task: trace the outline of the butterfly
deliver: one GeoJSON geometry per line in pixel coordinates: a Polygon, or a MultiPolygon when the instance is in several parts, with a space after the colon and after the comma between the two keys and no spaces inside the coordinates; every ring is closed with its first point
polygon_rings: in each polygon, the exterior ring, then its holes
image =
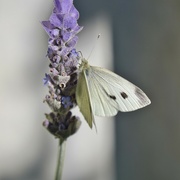
{"type": "Polygon", "coordinates": [[[83,59],[79,67],[79,73],[77,85],[76,90],[76,100],[80,110],[88,124],[92,128],[93,124],[95,125],[94,115],[99,116],[115,116],[118,111],[125,112],[133,111],[144,107],[152,103],[145,93],[139,88],[130,82],[118,75],[108,70],[101,67],[91,66],[88,63],[87,59],[83,59]]]}

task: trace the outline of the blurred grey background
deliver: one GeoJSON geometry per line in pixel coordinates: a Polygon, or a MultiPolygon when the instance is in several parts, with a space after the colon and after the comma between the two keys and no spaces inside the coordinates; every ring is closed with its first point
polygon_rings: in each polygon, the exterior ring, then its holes
{"type": "MultiPolygon", "coordinates": [[[[100,32],[101,36],[94,51],[89,60],[90,64],[97,65],[111,69],[135,84],[145,91],[152,101],[151,105],[141,110],[129,113],[120,113],[113,119],[96,118],[98,133],[90,130],[84,120],[78,133],[70,138],[67,143],[67,149],[63,176],[65,180],[180,180],[180,120],[179,115],[180,99],[179,95],[180,87],[179,75],[180,61],[180,1],[176,0],[163,1],[159,0],[95,0],[73,0],[80,13],[79,24],[85,27],[79,35],[77,50],[81,50],[84,57],[88,57],[89,53],[96,42],[96,37],[100,32]]],[[[42,79],[48,70],[48,62],[46,58],[47,44],[48,37],[40,25],[40,21],[48,19],[53,7],[53,1],[19,0],[10,1],[0,0],[0,83],[0,180],[48,180],[54,178],[58,142],[40,125],[44,119],[44,113],[50,111],[46,104],[42,103],[44,97],[47,93],[47,87],[42,86],[42,79]]]]}

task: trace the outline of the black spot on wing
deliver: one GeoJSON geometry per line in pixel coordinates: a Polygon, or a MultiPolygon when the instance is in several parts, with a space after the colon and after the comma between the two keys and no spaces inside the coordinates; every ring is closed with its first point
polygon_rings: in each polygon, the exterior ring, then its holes
{"type": "Polygon", "coordinates": [[[107,96],[114,100],[116,100],[116,97],[113,95],[108,94],[104,88],[103,89],[103,90],[107,96]]]}
{"type": "Polygon", "coordinates": [[[124,92],[119,93],[121,94],[121,95],[124,99],[128,98],[128,95],[124,92]]]}
{"type": "Polygon", "coordinates": [[[112,95],[109,95],[110,98],[114,100],[116,100],[116,97],[112,95]]]}

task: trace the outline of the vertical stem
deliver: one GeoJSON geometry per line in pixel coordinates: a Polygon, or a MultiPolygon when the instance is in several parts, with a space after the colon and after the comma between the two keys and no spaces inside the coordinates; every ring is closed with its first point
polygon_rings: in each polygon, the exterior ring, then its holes
{"type": "Polygon", "coordinates": [[[55,180],[62,180],[62,175],[64,162],[65,154],[66,145],[66,141],[65,139],[61,140],[63,139],[59,139],[58,154],[57,165],[56,169],[55,180]]]}

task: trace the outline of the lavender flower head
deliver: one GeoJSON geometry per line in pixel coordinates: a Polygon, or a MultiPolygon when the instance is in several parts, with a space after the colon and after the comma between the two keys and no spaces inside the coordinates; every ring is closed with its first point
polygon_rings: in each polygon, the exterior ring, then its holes
{"type": "Polygon", "coordinates": [[[49,95],[45,96],[45,100],[52,110],[52,112],[48,114],[45,114],[47,120],[44,121],[43,124],[47,129],[51,133],[57,137],[65,139],[69,136],[75,133],[79,128],[81,123],[78,117],[72,116],[71,109],[76,106],[75,95],[75,90],[77,82],[77,68],[80,57],[76,51],[75,46],[78,40],[77,34],[81,31],[83,27],[80,27],[77,22],[79,17],[79,13],[73,4],[73,0],[54,0],[55,7],[48,21],[42,21],[42,24],[49,37],[48,46],[47,56],[50,61],[49,65],[50,69],[49,73],[45,73],[45,77],[43,80],[44,84],[48,86],[49,90],[49,95]]]}

